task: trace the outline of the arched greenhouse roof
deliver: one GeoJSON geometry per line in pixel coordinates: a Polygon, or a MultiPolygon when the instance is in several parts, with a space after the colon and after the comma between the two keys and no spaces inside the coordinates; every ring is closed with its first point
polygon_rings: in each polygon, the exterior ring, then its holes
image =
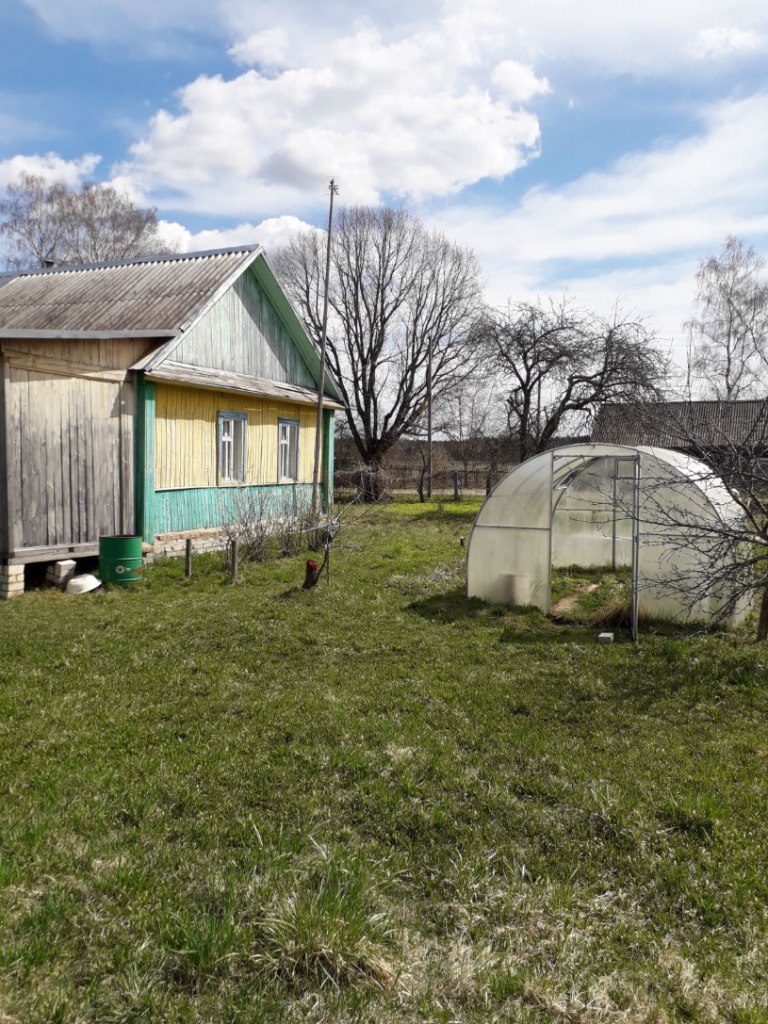
{"type": "Polygon", "coordinates": [[[720,525],[739,519],[742,511],[725,485],[704,462],[674,451],[657,447],[601,444],[575,444],[547,451],[517,466],[496,485],[476,517],[468,548],[467,579],[468,595],[509,604],[533,604],[548,612],[551,604],[551,572],[553,565],[581,564],[585,565],[630,564],[643,612],[677,618],[697,616],[707,619],[722,613],[723,597],[719,594],[695,608],[684,606],[685,588],[677,586],[684,573],[707,572],[707,560],[714,557],[714,547],[703,540],[698,551],[690,544],[691,533],[716,537],[720,525]]]}

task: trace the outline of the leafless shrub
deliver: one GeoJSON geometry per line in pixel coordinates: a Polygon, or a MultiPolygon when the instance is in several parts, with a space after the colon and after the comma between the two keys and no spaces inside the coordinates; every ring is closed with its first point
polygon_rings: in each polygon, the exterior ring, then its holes
{"type": "Polygon", "coordinates": [[[260,491],[233,492],[231,501],[227,506],[222,508],[222,531],[227,541],[228,548],[237,540],[241,559],[254,562],[264,562],[268,556],[268,546],[270,527],[264,494],[260,491]]]}
{"type": "Polygon", "coordinates": [[[323,549],[329,523],[318,521],[308,508],[297,502],[291,497],[276,507],[262,491],[233,492],[230,500],[222,507],[223,533],[229,548],[234,541],[238,541],[241,560],[261,563],[272,557],[294,557],[306,550],[315,551],[323,549]]]}

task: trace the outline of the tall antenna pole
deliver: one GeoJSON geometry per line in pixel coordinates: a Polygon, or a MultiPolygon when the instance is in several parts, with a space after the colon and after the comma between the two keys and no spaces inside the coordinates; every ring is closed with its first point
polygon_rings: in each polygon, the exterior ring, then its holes
{"type": "Polygon", "coordinates": [[[319,359],[320,363],[318,382],[318,393],[312,495],[311,511],[313,516],[317,515],[319,508],[319,482],[321,458],[321,445],[323,430],[323,417],[325,370],[330,267],[334,196],[338,193],[338,188],[333,178],[329,184],[330,197],[327,236],[327,244],[321,340],[319,359]]]}
{"type": "Polygon", "coordinates": [[[427,365],[427,496],[430,501],[432,497],[433,481],[433,450],[432,397],[433,349],[433,341],[430,335],[429,343],[427,365]]]}

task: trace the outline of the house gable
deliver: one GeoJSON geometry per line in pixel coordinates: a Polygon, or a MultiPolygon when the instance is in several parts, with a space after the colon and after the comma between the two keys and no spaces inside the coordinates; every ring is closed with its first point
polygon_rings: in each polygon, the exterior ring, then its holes
{"type": "Polygon", "coordinates": [[[227,371],[310,388],[315,384],[313,376],[252,269],[248,268],[238,279],[189,330],[173,353],[173,361],[190,365],[227,371]]]}

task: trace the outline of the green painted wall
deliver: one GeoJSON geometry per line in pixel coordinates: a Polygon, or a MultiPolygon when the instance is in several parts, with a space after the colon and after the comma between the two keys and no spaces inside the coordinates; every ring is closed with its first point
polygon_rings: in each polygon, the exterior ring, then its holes
{"type": "Polygon", "coordinates": [[[333,503],[333,478],[334,456],[334,410],[324,410],[323,441],[323,475],[322,484],[326,512],[331,510],[333,503]]]}
{"type": "Polygon", "coordinates": [[[216,527],[227,521],[239,518],[243,513],[269,517],[289,516],[310,508],[311,502],[312,484],[289,484],[240,487],[212,487],[173,489],[155,492],[153,518],[157,534],[216,527]]]}
{"type": "Polygon", "coordinates": [[[156,531],[154,520],[154,477],[156,434],[155,405],[155,385],[153,381],[147,381],[141,373],[137,382],[136,425],[135,436],[135,528],[145,541],[153,543],[156,531]]]}

